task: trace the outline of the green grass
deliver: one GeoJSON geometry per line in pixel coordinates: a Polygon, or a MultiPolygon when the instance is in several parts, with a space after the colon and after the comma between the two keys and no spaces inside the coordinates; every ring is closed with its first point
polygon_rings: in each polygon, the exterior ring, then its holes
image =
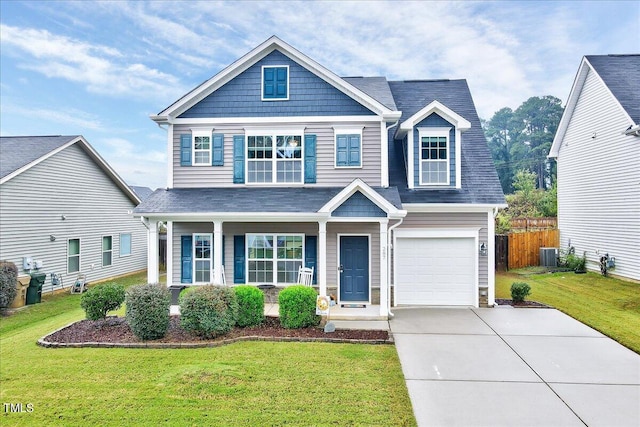
{"type": "MultiPolygon", "coordinates": [[[[396,351],[394,346],[314,343],[246,342],[208,349],[46,349],[34,344],[39,338],[66,324],[84,318],[77,295],[43,296],[43,302],[0,320],[0,400],[4,403],[32,403],[33,413],[2,413],[0,424],[4,426],[87,425],[243,425],[416,425],[396,351]]],[[[143,274],[116,281],[127,285],[145,280],[143,274]]]]}
{"type": "Polygon", "coordinates": [[[510,287],[513,282],[527,282],[531,287],[531,293],[526,299],[548,304],[601,332],[640,354],[640,284],[602,276],[596,273],[576,274],[572,272],[539,274],[536,269],[525,269],[496,274],[496,298],[510,298],[510,287]]]}

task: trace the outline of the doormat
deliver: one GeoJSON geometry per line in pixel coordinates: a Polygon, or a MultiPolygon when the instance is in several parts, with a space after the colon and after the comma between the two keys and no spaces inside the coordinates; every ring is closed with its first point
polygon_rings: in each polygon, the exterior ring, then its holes
{"type": "Polygon", "coordinates": [[[344,308],[366,308],[366,305],[362,304],[341,304],[341,307],[344,308]]]}

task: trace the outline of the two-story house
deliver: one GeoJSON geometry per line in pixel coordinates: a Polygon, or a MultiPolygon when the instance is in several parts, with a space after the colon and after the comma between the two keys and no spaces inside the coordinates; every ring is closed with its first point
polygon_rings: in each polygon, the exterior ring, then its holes
{"type": "MultiPolygon", "coordinates": [[[[388,81],[383,77],[340,77],[274,36],[151,118],[166,130],[169,159],[167,188],[155,192],[133,211],[149,225],[149,254],[154,254],[158,221],[167,222],[167,285],[222,283],[224,274],[227,284],[271,284],[281,287],[296,283],[299,266],[315,267],[313,282],[321,295],[335,294],[339,305],[379,307],[379,317],[387,318],[393,305],[490,305],[494,304],[494,215],[498,207],[504,206],[504,198],[466,81],[462,80],[388,81]]],[[[158,280],[154,256],[149,256],[149,282],[158,280]]]]}

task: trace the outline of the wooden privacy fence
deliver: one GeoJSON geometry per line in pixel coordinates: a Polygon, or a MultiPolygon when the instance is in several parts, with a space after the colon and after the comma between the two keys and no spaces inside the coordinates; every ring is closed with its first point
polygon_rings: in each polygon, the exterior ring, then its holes
{"type": "Polygon", "coordinates": [[[520,233],[512,233],[508,235],[496,235],[496,269],[508,269],[521,268],[540,265],[539,253],[539,249],[543,247],[559,247],[559,230],[555,229],[547,229],[549,230],[531,231],[520,233]]]}
{"type": "Polygon", "coordinates": [[[528,231],[532,231],[550,229],[557,228],[557,217],[532,217],[530,218],[511,218],[510,223],[511,229],[515,231],[523,230],[528,231]]]}

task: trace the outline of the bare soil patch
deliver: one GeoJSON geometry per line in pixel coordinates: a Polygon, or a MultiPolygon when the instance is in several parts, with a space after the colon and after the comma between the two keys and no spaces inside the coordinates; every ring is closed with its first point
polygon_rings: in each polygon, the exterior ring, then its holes
{"type": "Polygon", "coordinates": [[[43,340],[49,343],[71,344],[92,343],[119,344],[162,343],[170,344],[193,343],[199,343],[203,344],[230,341],[245,337],[256,337],[263,340],[272,339],[276,341],[285,339],[289,340],[298,338],[305,341],[316,339],[320,341],[338,340],[342,342],[389,342],[389,331],[369,330],[337,330],[331,333],[325,333],[322,327],[314,327],[295,329],[286,329],[281,326],[278,318],[266,317],[264,323],[256,327],[240,328],[235,328],[225,335],[212,339],[203,339],[180,328],[180,316],[171,316],[169,328],[165,337],[157,340],[149,341],[142,341],[135,336],[124,318],[120,317],[114,317],[98,321],[82,320],[74,323],[47,336],[43,340]]]}

